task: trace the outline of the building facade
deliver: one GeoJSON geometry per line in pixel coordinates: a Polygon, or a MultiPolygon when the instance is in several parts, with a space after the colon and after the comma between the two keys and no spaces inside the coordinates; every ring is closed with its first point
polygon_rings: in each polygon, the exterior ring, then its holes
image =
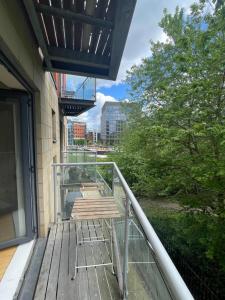
{"type": "Polygon", "coordinates": [[[74,141],[74,134],[73,125],[73,121],[69,119],[67,121],[67,145],[72,146],[74,141]]]}
{"type": "Polygon", "coordinates": [[[95,144],[99,141],[100,135],[98,132],[93,130],[94,131],[88,131],[86,136],[87,140],[88,143],[91,144],[95,144]]]}
{"type": "MultiPolygon", "coordinates": [[[[36,237],[47,237],[49,230],[50,224],[56,220],[55,212],[57,207],[54,195],[53,163],[60,163],[62,151],[66,150],[66,140],[70,140],[66,135],[66,116],[75,117],[94,106],[95,98],[95,78],[116,79],[134,7],[132,6],[130,17],[122,20],[112,5],[105,10],[104,1],[93,2],[89,1],[77,3],[71,1],[59,9],[57,1],[43,2],[29,0],[12,0],[8,1],[0,1],[0,249],[7,249],[12,246],[19,247],[23,244],[23,255],[31,242],[35,244],[36,237]],[[66,77],[60,73],[85,77],[76,93],[62,93],[66,88],[66,77]],[[118,20],[127,21],[127,29],[122,32],[114,28],[118,20]],[[79,17],[79,25],[82,30],[74,30],[74,22],[70,18],[72,13],[73,18],[79,17]],[[105,21],[109,14],[111,22],[105,21]],[[105,35],[101,34],[103,25],[105,35]],[[95,18],[97,10],[99,17],[95,18]],[[120,42],[120,47],[114,47],[120,42]]],[[[84,138],[87,128],[83,126],[76,134],[80,138],[84,138]]],[[[122,11],[120,7],[124,7],[125,13],[130,6],[118,1],[118,12],[122,11]]],[[[2,294],[0,289],[0,299],[10,299],[2,294]]],[[[11,288],[6,288],[5,291],[12,293],[11,288]]]]}
{"type": "Polygon", "coordinates": [[[82,140],[86,139],[86,123],[84,122],[73,122],[73,127],[74,139],[77,140],[82,140]]]}
{"type": "Polygon", "coordinates": [[[113,145],[118,144],[119,140],[127,119],[125,111],[125,107],[123,107],[123,102],[107,101],[106,101],[102,108],[101,121],[101,139],[104,145],[113,145]]]}

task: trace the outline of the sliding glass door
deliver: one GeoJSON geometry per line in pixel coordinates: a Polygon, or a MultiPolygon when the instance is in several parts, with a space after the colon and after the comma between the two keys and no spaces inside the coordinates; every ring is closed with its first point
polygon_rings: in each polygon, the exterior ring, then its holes
{"type": "Polygon", "coordinates": [[[0,248],[22,243],[32,239],[35,233],[35,215],[34,188],[33,157],[32,153],[33,149],[32,128],[31,124],[32,114],[30,107],[29,96],[25,93],[18,92],[13,92],[6,90],[0,90],[0,248]]]}

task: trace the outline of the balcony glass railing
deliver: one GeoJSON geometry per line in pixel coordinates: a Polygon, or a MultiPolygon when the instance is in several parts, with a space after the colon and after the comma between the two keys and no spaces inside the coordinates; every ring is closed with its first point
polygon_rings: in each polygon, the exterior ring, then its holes
{"type": "Polygon", "coordinates": [[[62,154],[63,163],[73,163],[90,162],[96,162],[97,154],[97,152],[93,151],[75,150],[77,151],[71,150],[67,150],[69,151],[63,151],[62,154]]]}
{"type": "Polygon", "coordinates": [[[96,80],[97,79],[93,78],[77,76],[73,76],[73,80],[68,80],[66,87],[65,87],[61,89],[61,98],[71,99],[78,100],[88,100],[95,101],[96,99],[96,80]]]}
{"type": "Polygon", "coordinates": [[[106,196],[113,196],[120,212],[120,217],[113,219],[112,227],[114,246],[114,257],[113,264],[118,280],[121,294],[123,295],[123,299],[139,299],[168,300],[172,299],[187,300],[193,300],[192,296],[149,222],[143,211],[115,163],[110,163],[84,162],[82,163],[66,163],[53,165],[54,171],[55,211],[55,222],[60,222],[65,218],[69,219],[74,201],[82,196],[80,192],[82,184],[86,184],[98,186],[99,192],[106,196]]]}

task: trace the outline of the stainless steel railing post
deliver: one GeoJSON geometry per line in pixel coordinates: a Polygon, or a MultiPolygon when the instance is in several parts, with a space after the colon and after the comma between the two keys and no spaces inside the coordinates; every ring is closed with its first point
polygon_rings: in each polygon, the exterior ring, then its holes
{"type": "Polygon", "coordinates": [[[57,179],[57,175],[56,170],[57,172],[57,166],[53,165],[53,177],[54,193],[54,223],[58,222],[57,221],[57,212],[58,208],[57,205],[58,207],[57,202],[57,191],[56,187],[57,179]]]}
{"type": "Polygon", "coordinates": [[[130,202],[128,197],[126,195],[125,206],[125,225],[124,244],[124,250],[123,269],[123,299],[126,300],[128,296],[128,259],[129,251],[128,253],[129,241],[129,210],[130,202]]]}

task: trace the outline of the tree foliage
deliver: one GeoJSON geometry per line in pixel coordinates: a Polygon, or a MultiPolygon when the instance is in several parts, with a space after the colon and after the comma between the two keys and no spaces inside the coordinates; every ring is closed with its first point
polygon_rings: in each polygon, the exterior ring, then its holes
{"type": "MultiPolygon", "coordinates": [[[[160,25],[167,37],[166,42],[151,42],[151,52],[149,57],[142,60],[142,64],[133,66],[127,76],[127,83],[130,87],[130,99],[135,103],[129,115],[129,125],[117,154],[116,159],[126,177],[134,190],[138,195],[151,196],[173,196],[189,206],[201,208],[203,212],[208,210],[208,214],[213,216],[213,222],[207,225],[212,236],[205,237],[201,240],[195,237],[196,241],[204,244],[206,258],[219,261],[225,270],[225,263],[221,256],[225,238],[224,234],[225,214],[224,206],[225,190],[225,10],[224,1],[213,1],[210,6],[208,1],[201,1],[197,4],[192,5],[190,14],[186,15],[183,9],[177,8],[173,16],[165,10],[160,25]]],[[[193,232],[193,228],[189,226],[189,233],[193,232]]]]}
{"type": "Polygon", "coordinates": [[[137,104],[130,116],[130,123],[121,147],[120,157],[126,156],[126,163],[134,188],[145,194],[167,195],[176,194],[198,194],[206,191],[210,196],[210,203],[197,203],[197,205],[211,205],[215,208],[224,208],[225,183],[225,56],[225,6],[215,11],[205,11],[206,4],[192,5],[191,14],[187,16],[182,9],[177,8],[174,15],[169,14],[165,9],[160,25],[168,37],[166,42],[151,43],[151,57],[142,60],[141,65],[135,66],[128,72],[127,81],[131,88],[131,99],[137,104]]]}

